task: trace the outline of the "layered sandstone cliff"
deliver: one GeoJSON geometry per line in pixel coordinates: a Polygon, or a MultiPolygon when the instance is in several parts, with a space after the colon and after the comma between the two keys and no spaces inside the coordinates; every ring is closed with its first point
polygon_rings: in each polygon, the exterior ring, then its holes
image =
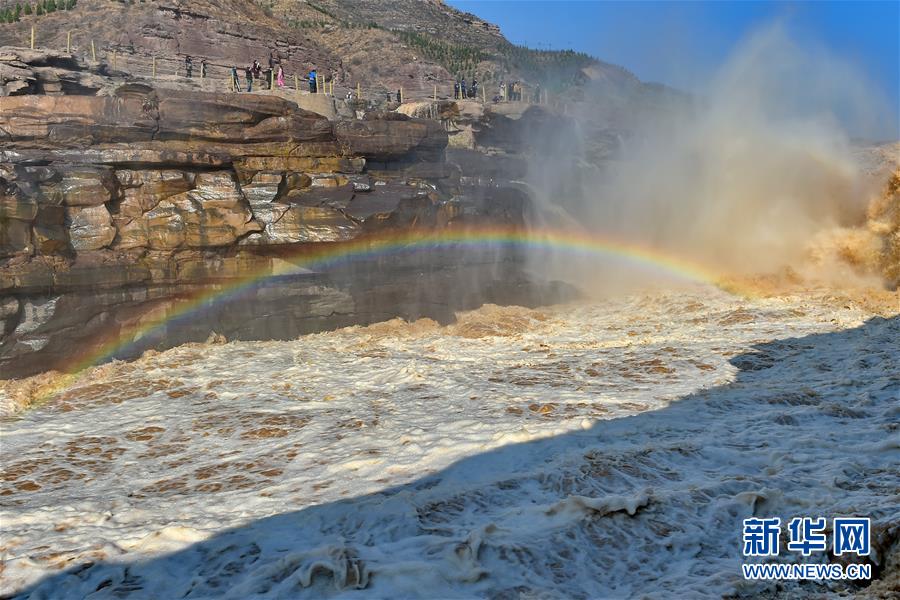
{"type": "MultiPolygon", "coordinates": [[[[52,368],[66,368],[149,322],[163,321],[182,299],[253,276],[260,281],[239,300],[212,305],[187,321],[159,328],[126,353],[205,338],[213,331],[231,337],[250,339],[293,337],[299,333],[396,316],[449,318],[454,309],[510,299],[528,285],[515,268],[495,268],[512,257],[495,253],[431,252],[373,259],[277,278],[265,277],[288,263],[302,265],[305,250],[383,236],[386,231],[425,232],[470,225],[522,226],[528,197],[516,187],[461,179],[459,167],[446,159],[447,134],[441,121],[373,112],[360,119],[331,121],[281,98],[270,95],[213,93],[151,87],[139,81],[113,87],[101,72],[93,80],[100,95],[29,94],[0,98],[0,352],[0,379],[52,368]]],[[[93,76],[60,71],[65,78],[85,82],[93,76]]]]}

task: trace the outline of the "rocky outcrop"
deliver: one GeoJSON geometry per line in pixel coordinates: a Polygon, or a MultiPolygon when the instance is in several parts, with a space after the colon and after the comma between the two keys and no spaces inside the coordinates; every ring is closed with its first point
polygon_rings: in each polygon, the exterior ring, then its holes
{"type": "Polygon", "coordinates": [[[428,120],[414,120],[396,113],[387,113],[363,120],[349,120],[335,123],[335,131],[338,142],[348,148],[354,154],[365,156],[371,161],[388,162],[404,159],[427,160],[440,160],[447,143],[447,135],[437,122],[428,120]]]}
{"type": "Polygon", "coordinates": [[[440,103],[433,103],[431,111],[426,109],[419,102],[403,109],[413,114],[427,114],[436,110],[447,123],[450,134],[450,147],[465,149],[476,149],[513,154],[536,152],[545,154],[554,149],[547,146],[551,141],[564,140],[574,143],[582,137],[578,132],[578,124],[575,120],[540,106],[522,102],[506,102],[486,105],[474,100],[465,100],[454,103],[455,111],[442,107],[440,103]]]}
{"type": "Polygon", "coordinates": [[[315,220],[335,221],[345,218],[334,214],[372,187],[367,177],[358,177],[371,159],[390,171],[423,161],[442,162],[446,135],[437,123],[417,120],[368,120],[336,124],[276,97],[229,94],[201,94],[177,90],[157,90],[141,85],[125,85],[112,96],[52,96],[34,95],[0,98],[0,127],[5,143],[1,151],[4,231],[0,257],[59,253],[65,245],[69,251],[197,248],[231,245],[258,231],[255,241],[269,243],[308,241],[307,231],[315,220]]]}
{"type": "Polygon", "coordinates": [[[218,304],[187,324],[167,325],[116,355],[129,356],[141,349],[207,339],[211,332],[244,339],[293,337],[300,333],[399,316],[452,319],[453,310],[490,302],[538,300],[537,291],[520,273],[515,257],[504,251],[437,251],[307,269],[303,257],[320,247],[364,240],[386,230],[421,231],[476,225],[522,226],[528,200],[524,191],[492,184],[477,192],[446,159],[447,134],[441,122],[388,113],[368,114],[365,119],[332,122],[279,97],[244,94],[211,94],[128,83],[102,95],[18,95],[0,99],[0,379],[72,365],[72,356],[85,356],[176,309],[185,298],[214,294],[249,276],[260,280],[236,302],[218,304]],[[290,275],[266,279],[273,272],[290,275]]]}
{"type": "Polygon", "coordinates": [[[89,70],[70,54],[54,50],[33,50],[21,48],[0,47],[0,96],[35,94],[57,95],[70,94],[74,95],[93,94],[110,86],[109,78],[104,76],[103,69],[89,70]]]}

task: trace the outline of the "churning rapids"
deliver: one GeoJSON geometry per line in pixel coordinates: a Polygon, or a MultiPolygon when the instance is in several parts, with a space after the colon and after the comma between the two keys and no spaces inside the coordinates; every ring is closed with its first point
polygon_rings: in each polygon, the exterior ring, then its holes
{"type": "MultiPolygon", "coordinates": [[[[868,589],[896,584],[900,519],[900,401],[900,318],[878,316],[848,296],[818,290],[751,300],[700,287],[535,310],[489,306],[464,314],[451,326],[396,321],[308,336],[296,341],[187,345],[136,360],[99,367],[50,401],[3,422],[2,535],[2,593],[36,598],[465,597],[517,598],[698,597],[761,593],[768,584],[743,582],[740,569],[740,522],[748,516],[871,516],[876,580],[868,589]]],[[[848,582],[781,588],[791,594],[860,591],[848,582]]]]}

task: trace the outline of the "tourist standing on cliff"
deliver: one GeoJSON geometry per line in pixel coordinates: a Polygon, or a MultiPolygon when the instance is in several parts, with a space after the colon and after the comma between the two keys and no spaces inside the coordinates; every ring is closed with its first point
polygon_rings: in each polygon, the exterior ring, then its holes
{"type": "Polygon", "coordinates": [[[186,77],[191,78],[192,76],[192,71],[193,65],[191,55],[190,57],[189,55],[185,57],[185,63],[186,77]]]}
{"type": "Polygon", "coordinates": [[[240,85],[238,77],[238,74],[236,66],[231,66],[231,82],[233,91],[238,92],[240,91],[240,85]]]}
{"type": "Polygon", "coordinates": [[[207,62],[205,59],[201,59],[200,68],[200,74],[201,78],[205,78],[207,74],[207,62]]]}
{"type": "Polygon", "coordinates": [[[245,68],[245,74],[247,85],[247,92],[252,92],[253,74],[253,67],[249,66],[245,68]]]}
{"type": "Polygon", "coordinates": [[[313,94],[317,93],[317,72],[314,67],[309,73],[308,77],[309,85],[309,91],[313,94]]]}
{"type": "Polygon", "coordinates": [[[460,87],[459,81],[458,80],[454,82],[454,99],[459,99],[459,95],[460,87]]]}
{"type": "Polygon", "coordinates": [[[465,78],[462,78],[460,84],[461,98],[465,99],[466,97],[467,99],[467,86],[465,78]]]}
{"type": "Polygon", "coordinates": [[[276,78],[278,86],[283,88],[285,86],[284,73],[283,67],[279,63],[277,70],[277,74],[276,78]]]}

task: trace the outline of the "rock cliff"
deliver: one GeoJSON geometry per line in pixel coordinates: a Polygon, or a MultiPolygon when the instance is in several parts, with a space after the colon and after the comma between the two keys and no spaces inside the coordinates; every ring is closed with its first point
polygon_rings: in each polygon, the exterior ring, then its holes
{"type": "Polygon", "coordinates": [[[410,253],[386,259],[382,256],[269,279],[264,275],[304,261],[305,250],[375,238],[389,231],[414,232],[478,225],[522,226],[529,198],[515,186],[487,185],[460,176],[459,160],[447,161],[448,135],[440,120],[412,118],[398,113],[368,113],[365,118],[331,121],[280,97],[158,88],[136,81],[115,86],[104,74],[68,69],[63,61],[31,58],[21,69],[53,69],[56,79],[81,83],[60,87],[58,94],[34,93],[0,98],[0,354],[0,379],[24,375],[51,368],[68,368],[149,321],[163,321],[186,297],[211,296],[250,276],[260,280],[235,300],[212,303],[189,320],[167,324],[114,356],[129,356],[148,348],[206,339],[213,331],[234,339],[292,338],[300,333],[397,316],[452,319],[453,310],[491,301],[536,301],[541,292],[520,274],[516,256],[497,250],[410,253]]]}
{"type": "MultiPolygon", "coordinates": [[[[519,81],[553,91],[555,100],[576,98],[583,83],[594,80],[608,82],[616,91],[645,86],[624,69],[572,51],[532,50],[509,43],[495,25],[436,0],[258,0],[254,2],[243,0],[78,0],[74,8],[21,16],[18,22],[0,24],[0,46],[29,47],[34,26],[36,48],[60,51],[66,49],[85,60],[130,75],[164,80],[185,79],[187,57],[194,59],[192,85],[228,90],[232,65],[241,70],[257,59],[266,67],[271,52],[283,67],[292,86],[295,73],[302,80],[312,67],[335,84],[338,97],[360,86],[367,101],[378,100],[402,87],[407,98],[452,98],[454,78],[479,79],[490,97],[497,92],[500,81],[519,81]],[[199,60],[207,61],[207,81],[199,79],[199,60]]],[[[0,8],[17,4],[12,0],[0,0],[0,8]]],[[[48,92],[55,85],[70,85],[48,79],[48,92]]],[[[655,97],[655,92],[648,87],[644,91],[655,97]]]]}

